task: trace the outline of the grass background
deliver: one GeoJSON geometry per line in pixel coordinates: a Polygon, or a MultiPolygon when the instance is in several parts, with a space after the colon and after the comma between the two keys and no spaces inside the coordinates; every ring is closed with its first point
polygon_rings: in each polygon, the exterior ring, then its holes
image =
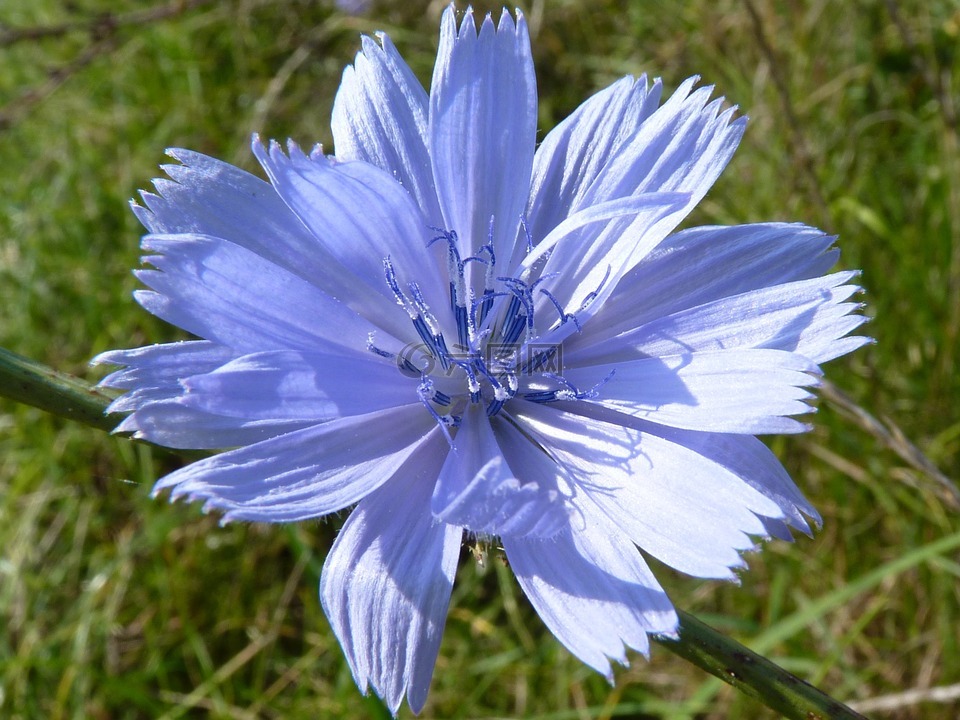
{"type": "MultiPolygon", "coordinates": [[[[811,434],[771,442],[823,516],[824,528],[812,539],[766,544],[738,586],[685,578],[663,567],[655,568],[674,601],[834,695],[882,718],[953,718],[960,714],[960,518],[934,471],[960,476],[960,166],[957,117],[960,9],[954,2],[713,0],[542,0],[524,5],[532,30],[540,91],[540,127],[546,132],[591,93],[627,73],[661,76],[670,90],[695,72],[752,117],[739,153],[690,223],[802,220],[840,234],[844,267],[861,267],[875,345],[828,366],[828,377],[851,398],[824,401],[811,434]],[[876,700],[907,691],[920,696],[894,697],[886,710],[876,700]]],[[[442,3],[383,1],[364,16],[346,16],[324,2],[270,0],[144,2],[93,0],[0,0],[0,345],[89,379],[99,377],[86,361],[101,350],[174,340],[178,332],[146,315],[131,299],[140,230],[125,203],[155,175],[165,146],[190,147],[254,169],[247,149],[250,133],[330,144],[329,113],[342,68],[353,59],[360,33],[386,29],[424,82],[429,82],[442,3]],[[41,38],[21,30],[77,24],[41,38]]],[[[150,500],[151,483],[180,459],[0,401],[0,716],[14,718],[388,718],[376,698],[361,698],[318,604],[316,574],[340,520],[277,527],[238,525],[222,528],[194,507],[150,500]]],[[[507,569],[493,556],[482,568],[465,549],[425,718],[766,718],[773,714],[655,646],[650,663],[637,656],[612,687],[561,648],[530,609],[507,569]]]]}

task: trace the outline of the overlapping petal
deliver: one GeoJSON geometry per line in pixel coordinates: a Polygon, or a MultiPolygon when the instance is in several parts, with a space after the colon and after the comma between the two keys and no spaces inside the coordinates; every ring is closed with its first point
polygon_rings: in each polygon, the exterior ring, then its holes
{"type": "Polygon", "coordinates": [[[835,239],[819,230],[799,223],[759,223],[737,226],[709,226],[692,228],[670,235],[628,272],[590,323],[568,341],[565,348],[569,353],[600,344],[621,333],[683,310],[751,291],[800,280],[806,280],[826,274],[837,261],[840,252],[831,248],[835,239]]]}
{"type": "Polygon", "coordinates": [[[304,272],[311,278],[325,275],[322,248],[295,216],[288,212],[282,200],[269,183],[230,164],[190,150],[171,148],[166,153],[180,163],[161,166],[170,179],[154,179],[155,193],[141,192],[144,206],[133,205],[134,212],[151,234],[165,235],[181,233],[213,236],[227,239],[296,274],[304,272]]]}
{"type": "Polygon", "coordinates": [[[126,366],[111,373],[100,382],[102,386],[129,390],[107,408],[110,413],[131,412],[114,430],[120,433],[130,432],[135,437],[168,447],[202,449],[217,449],[247,445],[302,428],[310,423],[283,418],[279,419],[258,420],[240,416],[226,417],[215,411],[210,412],[184,406],[182,402],[185,391],[183,380],[192,376],[207,374],[235,359],[237,351],[206,341],[186,341],[103,353],[95,358],[94,363],[126,366]]]}
{"type": "Polygon", "coordinates": [[[418,206],[431,225],[438,227],[442,224],[428,146],[428,96],[410,69],[400,56],[389,37],[378,32],[377,41],[365,36],[354,65],[345,70],[334,104],[331,125],[337,158],[341,160],[360,160],[368,162],[392,174],[413,196],[418,206]]]}
{"type": "Polygon", "coordinates": [[[312,423],[308,421],[283,419],[279,420],[251,420],[211,413],[185,406],[179,398],[138,403],[136,410],[124,419],[113,431],[119,433],[131,433],[133,437],[166,447],[182,449],[216,450],[246,446],[309,427],[312,423]]]}
{"type": "Polygon", "coordinates": [[[655,433],[696,453],[722,466],[776,504],[784,516],[787,524],[809,535],[811,530],[806,518],[810,518],[818,525],[821,521],[820,515],[799,489],[773,453],[762,441],[752,436],[739,434],[700,432],[654,425],[635,418],[632,422],[619,416],[618,421],[629,424],[633,427],[655,433]]]}
{"type": "MultiPolygon", "coordinates": [[[[351,269],[361,282],[364,292],[379,294],[392,301],[396,299],[384,276],[384,259],[391,260],[402,283],[421,281],[420,272],[432,277],[447,265],[428,249],[428,242],[435,233],[409,193],[387,172],[367,163],[358,161],[340,162],[315,151],[308,157],[294,144],[290,143],[287,156],[277,143],[271,143],[268,150],[255,140],[254,152],[281,198],[338,262],[351,269]]],[[[428,305],[438,309],[446,304],[445,289],[434,281],[420,284],[428,305]]],[[[394,313],[399,317],[404,314],[394,304],[394,313]]]]}
{"type": "Polygon", "coordinates": [[[137,217],[151,233],[159,235],[186,234],[202,235],[226,239],[318,287],[364,317],[389,323],[390,317],[400,315],[393,300],[374,293],[356,292],[362,285],[353,270],[337,261],[288,208],[270,184],[236,167],[193,151],[175,148],[166,152],[181,163],[162,166],[170,178],[153,181],[158,194],[141,192],[144,206],[132,205],[137,217]]]}
{"type": "Polygon", "coordinates": [[[594,402],[640,418],[667,425],[710,432],[753,434],[802,432],[809,427],[789,416],[812,412],[807,402],[814,396],[803,388],[818,385],[819,369],[812,361],[797,353],[765,349],[731,349],[649,357],[595,367],[568,370],[563,376],[575,385],[590,387],[602,382],[594,402]]]}
{"type": "Polygon", "coordinates": [[[689,192],[691,209],[704,196],[729,161],[741,138],[746,124],[745,118],[733,119],[734,108],[721,111],[723,97],[708,103],[713,90],[712,85],[694,90],[697,77],[685,81],[665,103],[642,122],[628,141],[624,142],[596,176],[581,200],[582,204],[593,204],[617,197],[653,191],[689,192]]]}
{"type": "MultiPolygon", "coordinates": [[[[640,125],[658,106],[663,86],[659,80],[649,85],[645,75],[638,79],[626,77],[594,95],[546,135],[535,154],[530,197],[526,217],[532,243],[536,245],[573,212],[584,207],[584,195],[612,158],[632,136],[640,125]]],[[[518,255],[512,265],[520,261],[518,255]]]]}
{"type": "MultiPolygon", "coordinates": [[[[732,110],[719,112],[723,99],[707,104],[712,88],[692,89],[696,78],[691,78],[662,106],[648,116],[602,167],[591,168],[597,173],[571,201],[570,213],[584,208],[650,192],[684,194],[684,201],[668,211],[653,217],[642,214],[612,220],[604,225],[587,227],[563,241],[563,252],[552,252],[541,272],[546,275],[555,273],[568,280],[551,291],[567,312],[590,316],[613,290],[626,272],[654,249],[705,194],[729,160],[739,141],[745,125],[743,119],[732,120],[732,110]],[[581,309],[584,299],[599,295],[592,309],[581,309]]],[[[580,123],[589,128],[595,115],[585,113],[580,123]]],[[[613,103],[607,112],[616,115],[620,105],[613,103]]],[[[554,190],[547,184],[542,191],[554,190]]],[[[562,197],[554,202],[566,202],[562,197]]]]}
{"type": "Polygon", "coordinates": [[[549,539],[503,538],[504,548],[511,567],[521,586],[544,623],[564,646],[585,663],[613,681],[610,659],[628,665],[625,646],[647,655],[649,645],[648,634],[670,634],[676,631],[678,619],[671,603],[634,547],[604,517],[604,513],[591,507],[582,528],[573,527],[549,539]]]}
{"type": "Polygon", "coordinates": [[[181,401],[188,407],[227,416],[266,421],[283,420],[322,422],[352,415],[360,415],[411,403],[417,398],[415,381],[401,374],[394,362],[370,353],[345,353],[331,354],[290,351],[274,351],[246,355],[205,374],[197,374],[182,381],[185,392],[181,401]]]}
{"type": "Polygon", "coordinates": [[[411,465],[403,464],[422,448],[436,449],[440,431],[419,404],[343,418],[292,432],[196,462],[164,477],[155,486],[154,493],[171,487],[173,498],[185,496],[193,500],[206,500],[205,507],[223,510],[225,520],[245,520],[265,522],[290,522],[312,518],[338,511],[359,501],[390,478],[402,471],[409,473],[416,464],[432,454],[425,449],[411,465]]]}
{"type": "Polygon", "coordinates": [[[562,468],[500,418],[490,420],[480,405],[467,408],[452,449],[438,475],[432,501],[434,515],[445,522],[469,528],[472,532],[493,535],[519,537],[550,537],[566,526],[571,509],[569,504],[571,488],[562,468]]]}
{"type": "Polygon", "coordinates": [[[551,407],[519,402],[511,406],[511,415],[573,476],[579,490],[588,496],[623,533],[648,553],[678,570],[700,577],[734,579],[730,569],[744,566],[739,552],[755,547],[750,535],[763,536],[767,534],[758,514],[779,520],[784,516],[778,504],[719,464],[654,430],[628,426],[614,414],[604,416],[592,411],[586,403],[559,403],[551,407]]]}
{"type": "MultiPolygon", "coordinates": [[[[143,239],[144,251],[159,253],[144,258],[157,270],[140,270],[135,275],[154,291],[137,291],[136,298],[151,313],[200,337],[245,353],[266,350],[298,349],[308,351],[340,347],[348,352],[366,348],[371,333],[376,336],[378,345],[392,352],[398,352],[404,344],[320,289],[256,254],[224,239],[200,235],[178,234],[165,236],[149,235],[143,239]]],[[[410,333],[408,320],[400,330],[410,333]]]]}
{"type": "MultiPolygon", "coordinates": [[[[653,434],[696,453],[728,470],[745,483],[775,503],[779,509],[775,516],[782,515],[788,525],[810,535],[810,528],[805,518],[809,517],[817,524],[821,523],[820,515],[799,489],[771,450],[759,439],[751,435],[706,432],[682,429],[656,424],[603,407],[595,403],[579,403],[575,409],[576,414],[607,424],[617,425],[640,432],[653,434]]],[[[762,517],[769,509],[754,513],[762,517]]],[[[568,405],[563,410],[570,410],[568,405]]]]}
{"type": "Polygon", "coordinates": [[[107,411],[111,413],[129,412],[145,402],[172,398],[182,394],[181,380],[186,377],[210,372],[237,357],[238,353],[232,349],[207,341],[185,341],[124,350],[115,350],[102,353],[91,360],[92,364],[106,364],[124,367],[112,372],[100,381],[101,386],[128,390],[129,392],[114,401],[107,411]]]}
{"type": "Polygon", "coordinates": [[[322,574],[320,591],[323,608],[346,655],[356,683],[364,692],[370,684],[395,715],[405,695],[412,710],[419,713],[425,702],[442,635],[461,542],[462,529],[453,525],[435,522],[430,512],[430,494],[443,454],[435,444],[425,448],[398,475],[365,498],[347,520],[327,558],[322,574]]]}
{"type": "Polygon", "coordinates": [[[571,365],[584,366],[636,358],[668,356],[674,354],[752,348],[776,349],[801,355],[819,363],[849,352],[868,342],[866,338],[848,335],[867,320],[855,313],[861,305],[846,301],[860,289],[848,283],[856,273],[845,272],[777,285],[726,297],[655,319],[606,338],[588,347],[581,344],[573,346],[565,358],[571,365]]]}

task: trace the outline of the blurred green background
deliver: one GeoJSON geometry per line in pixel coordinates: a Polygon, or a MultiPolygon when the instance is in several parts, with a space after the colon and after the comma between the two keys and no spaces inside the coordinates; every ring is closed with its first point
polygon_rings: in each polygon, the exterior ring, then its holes
{"type": "MultiPolygon", "coordinates": [[[[956,718],[960,710],[960,555],[941,547],[960,535],[960,516],[937,471],[955,479],[960,472],[960,154],[957,122],[960,5],[926,0],[775,2],[771,0],[542,0],[522,4],[531,25],[540,92],[540,127],[544,133],[592,93],[627,73],[661,76],[669,90],[696,73],[751,117],[747,135],[729,168],[688,224],[798,219],[839,234],[843,267],[862,268],[874,345],[828,366],[828,378],[849,397],[829,396],[808,435],[771,442],[825,520],[815,538],[772,542],[751,557],[740,586],[695,580],[655,567],[675,602],[835,696],[881,718],[956,718]]],[[[100,351],[180,338],[132,302],[140,230],[126,203],[157,174],[166,146],[188,147],[255,169],[248,148],[250,133],[330,146],[329,114],[342,68],[353,60],[361,32],[387,31],[425,84],[430,80],[442,3],[384,0],[361,16],[344,15],[327,2],[263,0],[204,1],[0,0],[0,345],[91,380],[101,376],[86,363],[100,351]]],[[[361,698],[318,604],[316,574],[341,519],[282,527],[219,524],[194,507],[149,499],[152,482],[181,459],[0,401],[0,716],[12,718],[388,718],[377,700],[361,698]]],[[[482,567],[465,548],[431,694],[422,718],[770,718],[774,714],[655,646],[651,663],[635,655],[612,687],[562,649],[541,623],[494,552],[482,567]]]]}

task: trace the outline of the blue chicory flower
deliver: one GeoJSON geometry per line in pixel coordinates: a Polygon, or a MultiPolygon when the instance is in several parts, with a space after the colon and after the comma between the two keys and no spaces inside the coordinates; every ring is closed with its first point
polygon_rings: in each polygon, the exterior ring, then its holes
{"type": "Polygon", "coordinates": [[[674,229],[711,187],[735,150],[746,124],[692,78],[661,104],[662,83],[626,77],[589,99],[536,146],[537,98],[527,27],[520,11],[476,25],[469,9],[459,23],[452,7],[442,18],[439,54],[428,96],[386,35],[365,39],[337,94],[332,123],[336,156],[252,142],[270,184],[227,164],[184,149],[134,211],[145,226],[142,307],[201,339],[104,353],[96,361],[124,366],[102,382],[128,391],[110,410],[131,413],[116,430],[173,448],[230,449],[177,470],[155,485],[222,511],[224,520],[294,523],[354,506],[325,562],[320,589],[322,604],[362,691],[371,686],[395,713],[405,695],[414,712],[423,708],[436,659],[463,537],[499,540],[523,591],[553,634],[582,661],[612,679],[610,659],[626,665],[625,647],[647,654],[649,634],[674,634],[678,616],[636,548],[693,577],[732,579],[757,538],[790,536],[820,518],[756,434],[801,432],[821,364],[867,342],[847,335],[861,324],[852,272],[825,273],[838,260],[832,237],[806,225],[778,223],[674,229]]]}

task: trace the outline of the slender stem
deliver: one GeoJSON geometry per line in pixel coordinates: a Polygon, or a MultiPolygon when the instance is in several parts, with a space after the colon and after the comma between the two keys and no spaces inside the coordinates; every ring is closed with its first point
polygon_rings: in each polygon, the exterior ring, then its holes
{"type": "Polygon", "coordinates": [[[680,618],[679,639],[660,637],[653,638],[667,649],[757,700],[791,720],[867,720],[863,716],[762,656],[755,653],[734,640],[723,635],[688,613],[678,610],[680,618]]]}
{"type": "MultiPolygon", "coordinates": [[[[680,620],[679,638],[654,638],[664,647],[763,703],[785,717],[797,720],[865,720],[862,716],[763,657],[706,625],[690,614],[679,610],[680,620]]],[[[77,421],[99,429],[112,430],[119,418],[104,414],[112,399],[109,395],[86,382],[0,348],[0,396],[37,407],[58,416],[77,421]]],[[[299,553],[309,552],[293,531],[290,535],[299,553]]],[[[187,450],[183,456],[190,458],[194,454],[187,450]]],[[[311,565],[318,571],[316,562],[311,565]]]]}
{"type": "Polygon", "coordinates": [[[107,407],[113,398],[102,390],[82,380],[56,371],[40,363],[0,348],[0,396],[39,408],[57,416],[77,421],[102,430],[111,430],[119,423],[120,417],[105,414],[107,407]]]}

